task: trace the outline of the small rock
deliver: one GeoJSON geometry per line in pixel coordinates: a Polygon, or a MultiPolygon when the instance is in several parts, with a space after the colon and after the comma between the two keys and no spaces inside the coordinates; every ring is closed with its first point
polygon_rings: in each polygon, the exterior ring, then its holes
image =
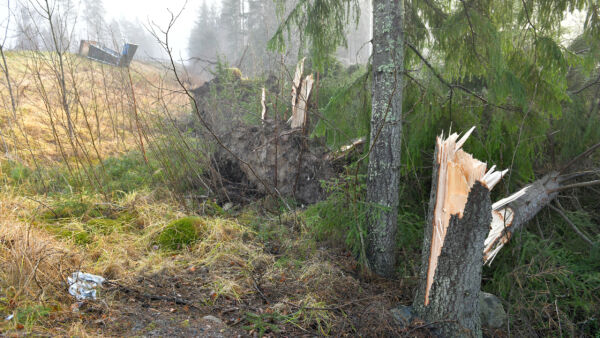
{"type": "Polygon", "coordinates": [[[84,305],[84,302],[74,302],[70,307],[72,312],[75,313],[76,313],[80,312],[80,308],[84,305]]]}
{"type": "Polygon", "coordinates": [[[480,292],[480,314],[481,322],[482,326],[486,326],[490,328],[499,328],[503,327],[507,320],[507,316],[500,299],[492,294],[484,292],[480,292]]]}
{"type": "Polygon", "coordinates": [[[207,320],[212,321],[218,324],[223,324],[223,323],[220,319],[216,317],[211,315],[207,315],[202,318],[203,320],[207,320]]]}
{"type": "Polygon", "coordinates": [[[392,315],[401,326],[404,327],[408,326],[411,322],[413,318],[412,307],[410,306],[398,305],[397,307],[391,310],[392,315]]]}
{"type": "MultiPolygon", "coordinates": [[[[504,308],[500,299],[492,294],[484,292],[480,292],[480,317],[482,326],[496,329],[501,328],[505,325],[507,318],[504,308]]],[[[398,305],[397,307],[390,310],[393,316],[401,327],[407,327],[415,317],[411,306],[398,305]]]]}

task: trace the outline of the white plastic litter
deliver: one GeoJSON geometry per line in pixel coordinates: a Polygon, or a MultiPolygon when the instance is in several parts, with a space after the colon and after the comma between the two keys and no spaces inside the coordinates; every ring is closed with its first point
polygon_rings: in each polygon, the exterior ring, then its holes
{"type": "Polygon", "coordinates": [[[78,271],[73,273],[71,277],[68,278],[69,288],[69,293],[73,296],[78,300],[82,300],[89,299],[95,300],[97,291],[95,287],[101,286],[105,279],[103,277],[91,274],[78,271]]]}
{"type": "Polygon", "coordinates": [[[9,321],[13,319],[14,318],[14,314],[12,314],[8,315],[5,319],[5,321],[9,321]]]}

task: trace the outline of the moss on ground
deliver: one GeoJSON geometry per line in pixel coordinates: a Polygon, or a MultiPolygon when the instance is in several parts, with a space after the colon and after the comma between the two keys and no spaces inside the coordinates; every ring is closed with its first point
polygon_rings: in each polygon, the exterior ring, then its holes
{"type": "Polygon", "coordinates": [[[189,247],[196,243],[205,230],[204,223],[200,217],[184,217],[171,222],[161,231],[156,240],[156,242],[162,249],[169,250],[177,250],[189,247]]]}

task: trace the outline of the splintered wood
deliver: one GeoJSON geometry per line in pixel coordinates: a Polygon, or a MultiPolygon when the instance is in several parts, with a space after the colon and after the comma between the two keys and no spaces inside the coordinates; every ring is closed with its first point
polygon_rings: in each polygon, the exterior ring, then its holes
{"type": "Polygon", "coordinates": [[[297,98],[302,76],[303,75],[304,65],[305,58],[302,58],[298,63],[296,67],[295,73],[292,84],[292,101],[291,99],[292,107],[292,111],[294,111],[297,102],[297,98]]]}
{"type": "Polygon", "coordinates": [[[308,102],[314,81],[312,74],[306,76],[304,80],[302,79],[305,57],[298,62],[292,84],[292,115],[288,121],[292,129],[305,127],[304,126],[306,122],[307,115],[306,113],[308,102]]]}
{"type": "Polygon", "coordinates": [[[484,243],[484,263],[490,265],[497,254],[506,242],[507,243],[510,239],[510,232],[504,232],[504,230],[512,226],[514,218],[514,210],[507,205],[525,195],[529,187],[528,186],[510,196],[495,202],[492,206],[492,222],[490,226],[490,231],[484,243]]]}
{"type": "Polygon", "coordinates": [[[266,103],[266,91],[265,87],[262,88],[261,101],[262,110],[261,113],[261,120],[265,122],[267,110],[266,103]]]}
{"type": "Polygon", "coordinates": [[[487,165],[461,149],[464,144],[474,129],[474,127],[459,139],[459,135],[454,133],[444,139],[443,135],[439,136],[436,141],[438,170],[437,181],[437,191],[433,219],[433,228],[429,261],[427,273],[427,283],[425,293],[425,305],[429,304],[429,293],[433,283],[438,261],[444,242],[452,214],[462,218],[468,195],[474,183],[478,181],[490,190],[496,185],[507,171],[495,171],[495,166],[486,171],[487,165]]]}

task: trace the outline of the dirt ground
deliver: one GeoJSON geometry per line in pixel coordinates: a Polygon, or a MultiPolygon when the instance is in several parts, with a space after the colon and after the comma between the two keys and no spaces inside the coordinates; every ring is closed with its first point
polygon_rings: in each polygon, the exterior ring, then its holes
{"type": "Polygon", "coordinates": [[[394,336],[424,334],[417,322],[414,327],[401,329],[394,321],[389,310],[400,303],[408,304],[411,300],[406,296],[405,288],[410,284],[400,280],[368,280],[360,277],[354,260],[345,250],[321,249],[319,255],[326,267],[328,276],[324,278],[321,270],[300,278],[291,270],[289,276],[281,276],[275,279],[256,271],[246,279],[255,290],[243,294],[237,299],[228,296],[220,297],[210,287],[212,275],[206,266],[183,267],[176,273],[166,271],[138,278],[135,287],[109,283],[102,289],[98,301],[79,303],[74,300],[70,313],[61,318],[57,316],[50,325],[57,326],[79,320],[88,334],[107,336],[182,337],[198,336],[205,337],[309,337],[329,335],[336,336],[394,336]],[[324,307],[304,305],[308,292],[318,299],[329,299],[324,307]],[[257,314],[262,319],[253,321],[251,314],[257,314]]]}

